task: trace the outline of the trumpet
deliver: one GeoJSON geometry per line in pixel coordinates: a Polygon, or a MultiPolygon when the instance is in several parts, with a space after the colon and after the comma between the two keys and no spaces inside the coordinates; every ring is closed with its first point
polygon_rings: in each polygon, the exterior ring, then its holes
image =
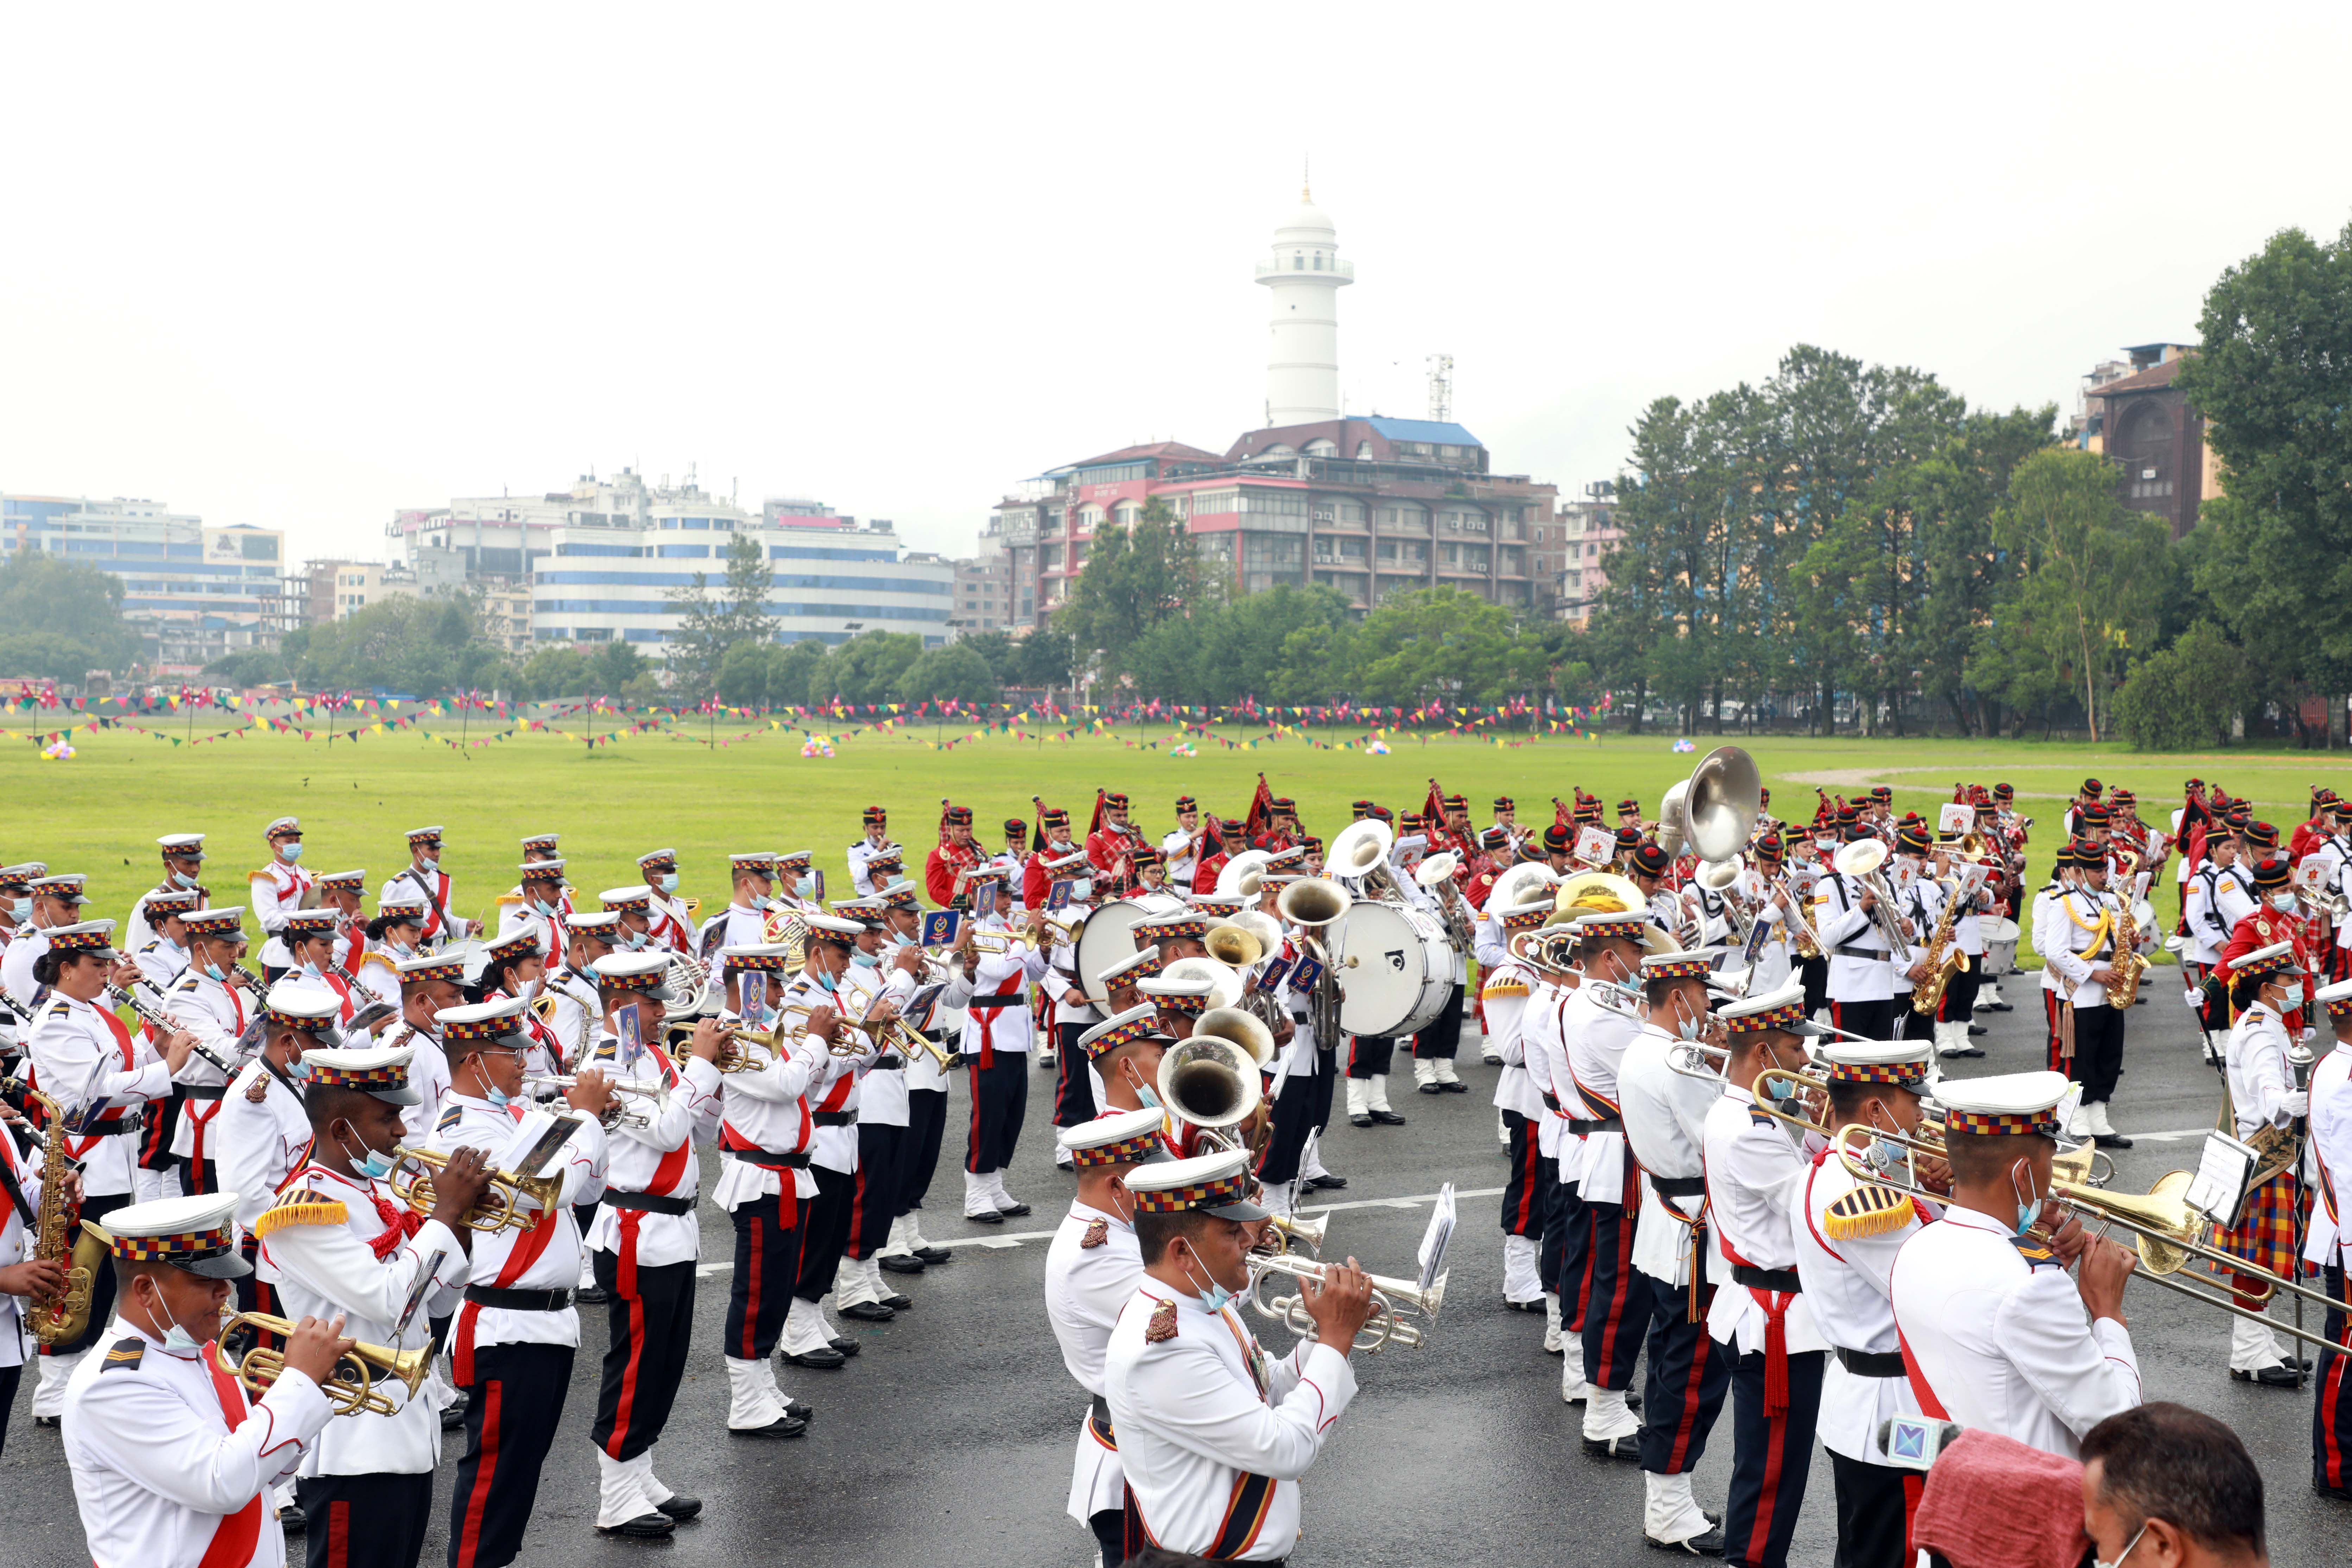
{"type": "Polygon", "coordinates": [[[996,956],[1034,950],[1038,944],[1029,936],[1018,931],[975,931],[971,935],[971,944],[976,952],[996,956]]]}
{"type": "MultiPolygon", "coordinates": [[[[339,1416],[362,1414],[395,1415],[399,1407],[377,1384],[394,1381],[403,1385],[413,1401],[429,1372],[431,1349],[403,1350],[357,1342],[341,1357],[320,1388],[339,1416]]],[[[244,1352],[235,1366],[238,1383],[256,1395],[266,1394],[285,1369],[283,1351],[257,1345],[244,1352]]],[[[247,1311],[236,1313],[223,1328],[223,1339],[244,1332],[273,1334],[282,1341],[295,1331],[296,1323],[274,1315],[247,1311]]]]}
{"type": "Polygon", "coordinates": [[[957,1064],[959,1053],[949,1049],[943,1043],[929,1039],[902,1016],[895,1014],[880,1019],[872,1019],[870,1007],[867,1016],[852,1021],[852,1026],[864,1031],[871,1042],[879,1047],[894,1047],[910,1062],[919,1053],[929,1058],[941,1073],[951,1071],[957,1064]]]}
{"type": "MultiPolygon", "coordinates": [[[[479,1204],[462,1219],[465,1227],[485,1235],[531,1228],[543,1212],[554,1208],[560,1200],[562,1180],[561,1174],[526,1176],[499,1169],[491,1173],[491,1184],[479,1204]],[[521,1206],[526,1199],[537,1206],[530,1211],[521,1206]]],[[[446,1168],[449,1156],[436,1151],[403,1147],[396,1151],[398,1162],[387,1179],[395,1198],[417,1215],[428,1215],[436,1203],[432,1173],[446,1168]]]]}
{"type": "MultiPolygon", "coordinates": [[[[1370,1275],[1372,1290],[1371,1311],[1352,1342],[1352,1349],[1372,1354],[1392,1342],[1414,1349],[1423,1344],[1442,1305],[1447,1276],[1444,1271],[1425,1291],[1413,1281],[1370,1275]],[[1425,1325],[1407,1322],[1407,1316],[1426,1319],[1425,1325]]],[[[1246,1260],[1250,1274],[1249,1296],[1252,1306],[1263,1316],[1280,1322],[1300,1336],[1312,1338],[1316,1328],[1300,1294],[1268,1296],[1265,1291],[1267,1279],[1275,1277],[1321,1283],[1331,1267],[1319,1261],[1266,1253],[1251,1253],[1246,1260]]]]}
{"type": "MultiPolygon", "coordinates": [[[[641,1129],[650,1128],[659,1112],[667,1108],[668,1093],[666,1082],[607,1078],[604,1084],[616,1098],[601,1120],[606,1129],[625,1125],[641,1129]]],[[[578,1075],[525,1075],[524,1089],[547,1096],[558,1096],[579,1084],[578,1075]]]]}
{"type": "Polygon", "coordinates": [[[1330,1216],[1328,1211],[1311,1220],[1294,1215],[1272,1215],[1265,1223],[1266,1227],[1256,1250],[1266,1255],[1302,1251],[1312,1257],[1318,1257],[1328,1229],[1330,1216]]]}
{"type": "MultiPolygon", "coordinates": [[[[776,1028],[761,1031],[737,1026],[730,1027],[715,1066],[721,1074],[764,1070],[772,1064],[779,1036],[784,1034],[781,1016],[776,1028]]],[[[673,1043],[672,1058],[681,1068],[692,1058],[689,1037],[680,1037],[673,1043]]]]}

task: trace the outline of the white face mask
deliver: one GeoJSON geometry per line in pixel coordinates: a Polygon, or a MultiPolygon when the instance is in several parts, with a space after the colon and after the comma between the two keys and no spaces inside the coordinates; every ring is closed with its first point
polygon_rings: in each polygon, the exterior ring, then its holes
{"type": "Polygon", "coordinates": [[[2117,1558],[2110,1562],[2094,1557],[2095,1568],[2121,1568],[2121,1564],[2128,1558],[2145,1534],[2147,1525],[2146,1521],[2117,1558]]]}
{"type": "Polygon", "coordinates": [[[2289,911],[2295,908],[2298,897],[2292,891],[2275,892],[2270,896],[2270,902],[2273,908],[2282,911],[2289,911]]]}

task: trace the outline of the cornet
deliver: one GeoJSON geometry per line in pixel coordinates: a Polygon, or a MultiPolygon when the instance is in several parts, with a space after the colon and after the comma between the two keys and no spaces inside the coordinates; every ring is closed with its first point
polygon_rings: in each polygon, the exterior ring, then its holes
{"type": "MultiPolygon", "coordinates": [[[[668,1093],[667,1082],[627,1079],[607,1077],[604,1083],[616,1098],[600,1120],[607,1129],[624,1125],[643,1129],[650,1128],[660,1112],[667,1108],[668,1093]]],[[[578,1085],[578,1075],[525,1075],[524,1089],[556,1097],[578,1085]]]]}
{"type": "MultiPolygon", "coordinates": [[[[793,1032],[783,1029],[781,1016],[776,1028],[763,1031],[736,1026],[730,1028],[715,1065],[720,1074],[766,1070],[772,1063],[780,1035],[789,1037],[793,1032]]],[[[682,1069],[692,1058],[690,1037],[679,1037],[672,1042],[671,1058],[682,1069]]]]}
{"type": "MultiPolygon", "coordinates": [[[[320,1388],[339,1416],[366,1413],[391,1415],[398,1412],[391,1397],[374,1387],[382,1380],[403,1384],[413,1400],[429,1372],[430,1348],[405,1351],[357,1342],[341,1357],[320,1388]]],[[[285,1369],[283,1351],[257,1345],[243,1353],[235,1369],[239,1383],[257,1396],[267,1393],[285,1369]]],[[[223,1328],[224,1339],[244,1329],[275,1335],[282,1342],[295,1331],[297,1324],[281,1317],[250,1311],[236,1313],[223,1328]]]]}
{"type": "MultiPolygon", "coordinates": [[[[490,1185],[478,1206],[467,1213],[461,1222],[467,1228],[484,1234],[531,1228],[542,1213],[558,1205],[563,1179],[560,1173],[527,1177],[507,1170],[492,1171],[490,1185]],[[522,1205],[525,1199],[537,1206],[527,1211],[522,1205]]],[[[387,1180],[395,1198],[418,1215],[429,1215],[436,1202],[432,1174],[446,1168],[449,1155],[435,1151],[403,1147],[396,1151],[398,1162],[387,1180]]],[[[559,1122],[557,1131],[569,1131],[569,1120],[559,1122]]]]}
{"type": "MultiPolygon", "coordinates": [[[[1425,1292],[1412,1281],[1369,1275],[1372,1289],[1371,1309],[1351,1348],[1371,1354],[1391,1342],[1412,1348],[1422,1346],[1439,1312],[1448,1275],[1443,1271],[1425,1292]],[[1407,1315],[1427,1319],[1425,1326],[1405,1322],[1407,1315]]],[[[1261,1315],[1281,1322],[1301,1337],[1312,1338],[1317,1330],[1300,1294],[1267,1297],[1265,1284],[1270,1276],[1323,1282],[1330,1266],[1318,1261],[1254,1251],[1248,1258],[1251,1304],[1261,1315]]]]}

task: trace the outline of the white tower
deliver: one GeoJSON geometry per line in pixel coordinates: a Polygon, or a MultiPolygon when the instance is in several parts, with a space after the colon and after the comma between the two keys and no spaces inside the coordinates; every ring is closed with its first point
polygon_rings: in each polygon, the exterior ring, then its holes
{"type": "Polygon", "coordinates": [[[1275,231],[1273,259],[1257,264],[1256,280],[1273,292],[1265,419],[1269,428],[1339,418],[1336,291],[1354,280],[1352,264],[1338,258],[1335,227],[1302,185],[1301,203],[1275,231]]]}

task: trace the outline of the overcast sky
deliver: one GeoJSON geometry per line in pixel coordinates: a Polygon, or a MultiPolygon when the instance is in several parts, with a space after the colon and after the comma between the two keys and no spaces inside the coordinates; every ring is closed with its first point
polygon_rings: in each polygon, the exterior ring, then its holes
{"type": "Polygon", "coordinates": [[[1977,404],[2072,404],[2080,374],[2126,344],[2189,337],[2216,273],[2289,225],[2333,237],[2352,215],[2345,6],[1668,7],[1183,5],[928,7],[10,7],[0,29],[0,491],[162,499],[208,521],[287,528],[294,554],[383,554],[391,511],[635,467],[740,496],[802,495],[898,523],[911,544],[961,554],[1008,482],[1131,441],[1173,437],[1218,450],[1261,420],[1269,298],[1251,279],[1312,157],[1314,190],[1358,276],[1340,299],[1342,379],[1350,412],[1425,413],[1424,356],[1454,355],[1454,414],[1492,448],[1495,467],[1578,488],[1617,471],[1628,426],[1649,399],[1761,378],[1795,342],[1927,368],[1977,404]]]}

